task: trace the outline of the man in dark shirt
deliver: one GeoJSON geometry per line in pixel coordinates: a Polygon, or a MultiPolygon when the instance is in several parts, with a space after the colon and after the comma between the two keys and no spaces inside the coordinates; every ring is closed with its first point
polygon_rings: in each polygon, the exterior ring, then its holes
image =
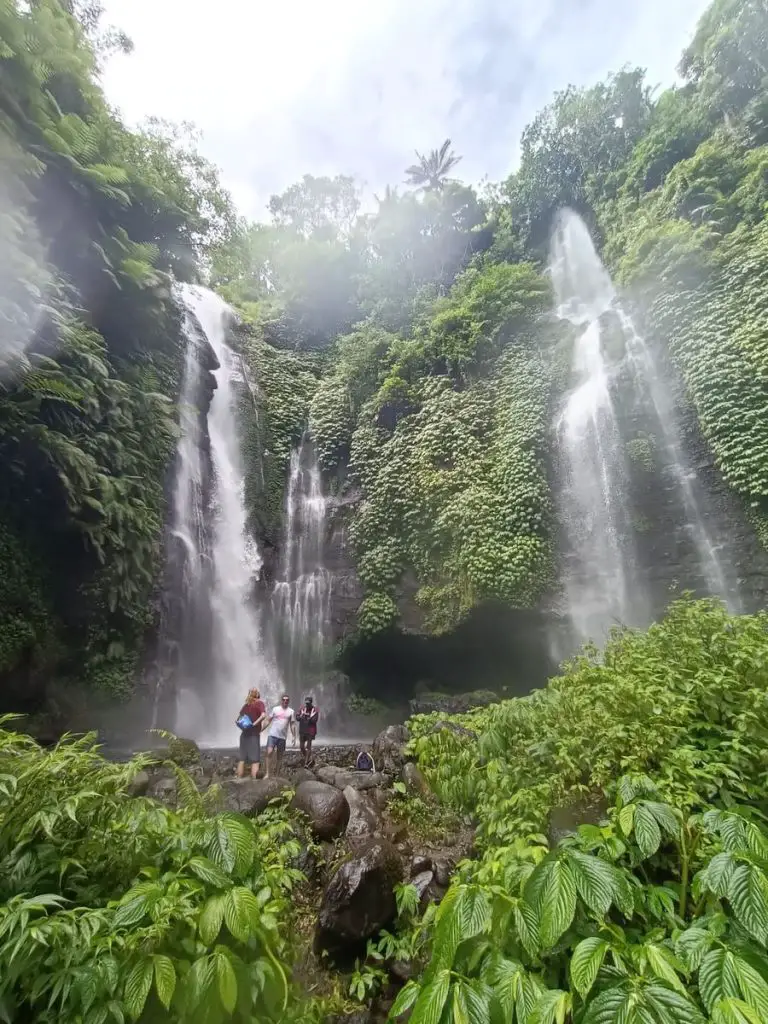
{"type": "Polygon", "coordinates": [[[265,704],[260,698],[260,691],[254,688],[249,691],[245,703],[240,711],[239,717],[246,715],[250,718],[252,724],[241,730],[239,743],[240,755],[240,760],[237,767],[237,777],[241,779],[244,775],[246,760],[251,763],[251,778],[256,778],[260,769],[260,739],[262,724],[266,714],[265,704]]]}
{"type": "Polygon", "coordinates": [[[297,715],[297,719],[299,727],[300,753],[304,760],[304,766],[308,768],[312,759],[311,753],[313,741],[317,734],[318,710],[311,696],[307,696],[297,715]]]}

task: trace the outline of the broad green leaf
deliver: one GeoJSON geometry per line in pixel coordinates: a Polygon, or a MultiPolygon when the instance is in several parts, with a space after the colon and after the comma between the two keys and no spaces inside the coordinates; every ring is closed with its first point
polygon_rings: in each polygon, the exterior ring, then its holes
{"type": "Polygon", "coordinates": [[[768,985],[760,973],[736,953],[734,959],[734,966],[743,998],[760,1016],[763,1021],[768,1021],[768,985]]]}
{"type": "Polygon", "coordinates": [[[124,1002],[129,1015],[132,1019],[137,1020],[143,1011],[152,982],[153,974],[153,961],[151,957],[147,957],[136,964],[127,976],[124,989],[124,1002]]]}
{"type": "Polygon", "coordinates": [[[661,831],[656,818],[646,803],[636,804],[635,823],[635,837],[639,848],[644,857],[649,857],[657,851],[661,842],[661,831]]]}
{"type": "Polygon", "coordinates": [[[254,832],[252,823],[235,815],[223,815],[219,826],[228,837],[228,848],[233,852],[234,858],[233,867],[228,870],[234,870],[240,877],[247,872],[253,863],[256,849],[254,832]]]}
{"type": "Polygon", "coordinates": [[[505,1020],[512,1020],[519,1001],[523,1000],[524,983],[527,976],[526,969],[519,963],[497,955],[489,959],[485,980],[489,983],[500,1006],[505,1020]]]}
{"type": "Polygon", "coordinates": [[[711,1018],[712,1024],[765,1024],[765,1018],[761,1016],[748,1004],[738,999],[723,999],[713,1007],[711,1018]]]}
{"type": "Polygon", "coordinates": [[[629,1012],[636,999],[634,992],[625,982],[601,993],[589,1003],[582,1024],[630,1024],[631,1019],[629,1012]]]}
{"type": "Polygon", "coordinates": [[[229,1015],[233,1014],[237,1003],[238,988],[235,972],[228,956],[222,953],[216,953],[216,973],[220,998],[223,1006],[229,1015]]]}
{"type": "Polygon", "coordinates": [[[439,1024],[448,996],[450,985],[450,971],[446,969],[439,970],[432,980],[423,986],[415,1003],[409,1019],[410,1024],[439,1024]]]}
{"type": "Polygon", "coordinates": [[[487,1024],[490,1017],[491,1002],[493,993],[489,987],[482,981],[474,978],[469,984],[464,986],[464,992],[469,1014],[470,1024],[487,1024]]]}
{"type": "Polygon", "coordinates": [[[594,984],[598,973],[609,947],[606,941],[598,937],[590,937],[581,941],[574,950],[570,962],[570,982],[584,1000],[594,984]]]}
{"type": "Polygon", "coordinates": [[[621,832],[628,838],[631,834],[634,826],[635,804],[627,804],[620,810],[618,817],[618,822],[621,832]]]}
{"type": "Polygon", "coordinates": [[[224,918],[224,911],[227,894],[219,893],[209,898],[203,906],[198,922],[198,928],[201,941],[206,945],[210,946],[215,942],[219,934],[224,918]]]}
{"type": "Polygon", "coordinates": [[[726,896],[733,873],[737,867],[737,863],[730,852],[725,851],[717,854],[713,857],[699,876],[701,883],[705,888],[720,897],[726,896]]]}
{"type": "Polygon", "coordinates": [[[528,1019],[527,1024],[564,1024],[571,1010],[572,1000],[570,993],[559,990],[547,990],[539,996],[534,1008],[528,1019]]]}
{"type": "Polygon", "coordinates": [[[691,1000],[685,995],[656,984],[650,984],[642,990],[643,1002],[656,1013],[656,1020],[667,1020],[676,1024],[705,1024],[705,1018],[691,1000]]]}
{"type": "Polygon", "coordinates": [[[538,917],[532,907],[524,900],[519,900],[514,908],[513,915],[518,934],[523,947],[530,956],[535,956],[540,949],[538,917]]]}
{"type": "Polygon", "coordinates": [[[660,802],[646,801],[642,805],[649,810],[655,819],[662,831],[672,838],[678,837],[680,834],[681,824],[679,814],[668,804],[660,802]]]}
{"type": "Polygon", "coordinates": [[[709,952],[704,958],[699,969],[698,984],[702,999],[707,1009],[711,1013],[715,1004],[726,999],[739,998],[741,994],[733,954],[729,951],[719,948],[709,952]]]}
{"type": "Polygon", "coordinates": [[[678,935],[675,941],[675,950],[677,955],[686,965],[691,972],[698,969],[704,956],[710,949],[714,941],[712,934],[705,929],[696,926],[692,926],[678,935]]]}
{"type": "Polygon", "coordinates": [[[629,881],[619,869],[595,856],[574,851],[569,851],[568,862],[572,868],[579,896],[591,911],[601,918],[608,912],[612,903],[616,903],[620,908],[632,907],[632,894],[629,881]]]}
{"type": "Polygon", "coordinates": [[[765,944],[768,933],[768,880],[762,871],[753,865],[740,864],[734,869],[729,882],[727,896],[737,918],[744,928],[761,944],[765,944]]]}
{"type": "Polygon", "coordinates": [[[395,1019],[403,1014],[412,1007],[419,994],[420,988],[416,981],[410,980],[406,984],[399,992],[395,1001],[390,1010],[390,1018],[395,1019]]]}
{"type": "Polygon", "coordinates": [[[541,944],[544,948],[553,946],[572,923],[576,907],[576,885],[571,867],[566,860],[555,860],[541,863],[546,867],[546,883],[542,891],[539,905],[535,908],[539,915],[541,944]]]}
{"type": "Polygon", "coordinates": [[[230,876],[225,873],[206,857],[196,856],[191,859],[186,867],[197,877],[208,884],[220,888],[225,888],[232,885],[232,880],[230,876]]]}
{"type": "Polygon", "coordinates": [[[173,963],[169,957],[157,954],[153,958],[155,985],[158,997],[163,1006],[168,1010],[176,987],[176,973],[173,963]]]}
{"type": "Polygon", "coordinates": [[[162,890],[155,882],[144,882],[135,886],[123,896],[114,916],[114,928],[130,927],[138,923],[156,903],[162,895],[162,890]]]}
{"type": "Polygon", "coordinates": [[[247,941],[253,929],[253,921],[258,920],[259,908],[255,895],[251,890],[239,885],[230,889],[224,896],[224,920],[227,927],[233,937],[243,942],[247,941]]]}
{"type": "Polygon", "coordinates": [[[451,990],[451,1014],[452,1024],[470,1024],[469,1010],[465,994],[465,983],[460,980],[452,985],[451,990]]]}
{"type": "Polygon", "coordinates": [[[686,989],[677,972],[677,968],[682,966],[676,964],[674,955],[667,947],[652,943],[646,943],[643,947],[650,967],[654,975],[665,981],[674,989],[685,995],[686,989]]]}

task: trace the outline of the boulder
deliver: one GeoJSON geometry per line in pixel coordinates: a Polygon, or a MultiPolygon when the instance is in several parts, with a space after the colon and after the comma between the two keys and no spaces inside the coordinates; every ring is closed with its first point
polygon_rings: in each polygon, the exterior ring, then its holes
{"type": "Polygon", "coordinates": [[[499,694],[489,690],[479,690],[462,694],[452,695],[435,692],[425,692],[410,701],[411,715],[437,713],[445,714],[463,714],[474,708],[487,706],[500,700],[499,694]]]}
{"type": "Polygon", "coordinates": [[[365,794],[351,787],[346,787],[343,791],[343,795],[349,807],[349,818],[345,833],[347,840],[352,844],[358,844],[363,840],[368,840],[377,832],[381,825],[379,816],[370,798],[365,794]]]}
{"type": "Polygon", "coordinates": [[[269,803],[291,787],[290,783],[286,778],[272,777],[268,779],[253,779],[248,777],[240,779],[227,779],[220,783],[224,804],[226,809],[253,816],[265,810],[269,803]]]}
{"type": "Polygon", "coordinates": [[[451,876],[454,866],[449,860],[435,860],[434,869],[435,880],[440,886],[447,887],[450,883],[451,876]]]}
{"type": "Polygon", "coordinates": [[[174,737],[169,741],[168,754],[168,759],[183,767],[188,767],[200,763],[200,750],[194,740],[176,737],[174,737]]]}
{"type": "Polygon", "coordinates": [[[175,776],[159,774],[152,777],[148,787],[147,795],[158,801],[166,804],[170,806],[175,806],[177,799],[177,781],[175,776]]]}
{"type": "Polygon", "coordinates": [[[404,749],[409,739],[408,729],[403,725],[391,725],[384,729],[373,742],[372,753],[377,769],[395,775],[405,762],[406,758],[404,749]]]}
{"type": "Polygon", "coordinates": [[[466,739],[473,742],[477,742],[477,734],[473,731],[452,721],[441,719],[432,726],[430,730],[430,734],[434,734],[443,731],[448,731],[460,738],[466,739]]]}
{"type": "Polygon", "coordinates": [[[413,878],[423,872],[432,870],[432,859],[426,854],[415,853],[412,858],[410,866],[410,877],[413,878]]]}
{"type": "Polygon", "coordinates": [[[424,870],[410,880],[410,884],[415,887],[420,900],[425,894],[434,880],[434,874],[432,870],[424,870]]]}
{"type": "Polygon", "coordinates": [[[136,797],[146,795],[150,786],[150,775],[145,771],[142,770],[137,772],[126,786],[126,790],[129,795],[136,797]]]}
{"type": "Polygon", "coordinates": [[[320,781],[304,781],[297,788],[291,806],[307,815],[313,832],[319,840],[333,840],[343,832],[349,818],[349,806],[342,793],[335,787],[320,781]]]}
{"type": "Polygon", "coordinates": [[[342,790],[348,787],[362,791],[376,788],[377,787],[383,785],[383,777],[381,773],[375,772],[362,772],[351,770],[347,771],[342,769],[336,771],[333,784],[338,788],[342,790]]]}
{"type": "Polygon", "coordinates": [[[395,849],[386,840],[373,839],[360,848],[352,858],[341,864],[331,879],[324,894],[318,917],[316,936],[316,948],[334,955],[361,951],[368,940],[393,921],[396,915],[395,886],[402,878],[401,864],[395,849]]]}
{"type": "Polygon", "coordinates": [[[335,783],[336,776],[340,770],[337,766],[323,766],[316,769],[315,776],[321,781],[329,785],[334,785],[335,783]]]}
{"type": "Polygon", "coordinates": [[[296,786],[302,782],[309,781],[316,781],[316,775],[309,769],[301,766],[296,772],[294,781],[296,786]]]}
{"type": "Polygon", "coordinates": [[[432,793],[424,775],[415,763],[409,762],[404,765],[401,771],[401,777],[403,782],[409,790],[423,797],[431,797],[432,793]]]}

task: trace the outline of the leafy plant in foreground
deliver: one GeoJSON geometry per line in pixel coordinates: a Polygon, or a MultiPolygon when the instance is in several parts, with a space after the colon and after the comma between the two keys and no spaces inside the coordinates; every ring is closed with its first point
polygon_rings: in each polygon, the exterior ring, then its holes
{"type": "Polygon", "coordinates": [[[237,813],[206,816],[191,779],[177,769],[182,808],[177,812],[127,792],[131,779],[149,764],[145,756],[120,765],[102,760],[89,737],[44,751],[26,737],[0,731],[0,1019],[124,1024],[125,1020],[196,1022],[282,1020],[295,1004],[289,981],[287,925],[291,887],[303,876],[289,864],[300,848],[282,812],[270,810],[255,822],[237,813]]]}

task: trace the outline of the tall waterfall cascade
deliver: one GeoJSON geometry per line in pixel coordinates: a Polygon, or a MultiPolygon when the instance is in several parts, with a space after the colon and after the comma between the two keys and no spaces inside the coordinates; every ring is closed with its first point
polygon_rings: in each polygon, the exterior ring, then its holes
{"type": "Polygon", "coordinates": [[[645,533],[649,527],[638,500],[638,449],[656,475],[653,485],[666,509],[664,548],[653,553],[657,562],[688,565],[690,578],[674,582],[700,593],[722,597],[734,608],[739,604],[736,588],[725,567],[724,539],[718,536],[692,466],[687,463],[673,393],[655,355],[620,300],[581,217],[565,209],[559,217],[551,243],[550,272],[557,305],[556,316],[574,326],[573,385],[556,422],[559,458],[558,515],[562,525],[563,585],[566,612],[576,644],[590,639],[600,645],[613,625],[646,626],[653,617],[660,600],[643,550],[649,543],[645,533]]]}
{"type": "Polygon", "coordinates": [[[226,332],[232,313],[224,301],[207,289],[183,286],[178,291],[188,313],[186,326],[188,343],[182,391],[181,427],[172,511],[171,537],[177,542],[176,557],[180,561],[184,611],[177,632],[175,731],[211,746],[233,746],[236,737],[233,722],[249,688],[257,686],[268,696],[274,696],[280,684],[274,661],[264,640],[260,614],[255,595],[262,565],[261,553],[247,528],[244,473],[237,413],[238,390],[247,386],[240,357],[227,346],[226,332]],[[204,357],[206,342],[215,357],[215,389],[204,421],[198,401],[205,368],[204,357]],[[210,479],[206,482],[206,463],[210,479]]]}

